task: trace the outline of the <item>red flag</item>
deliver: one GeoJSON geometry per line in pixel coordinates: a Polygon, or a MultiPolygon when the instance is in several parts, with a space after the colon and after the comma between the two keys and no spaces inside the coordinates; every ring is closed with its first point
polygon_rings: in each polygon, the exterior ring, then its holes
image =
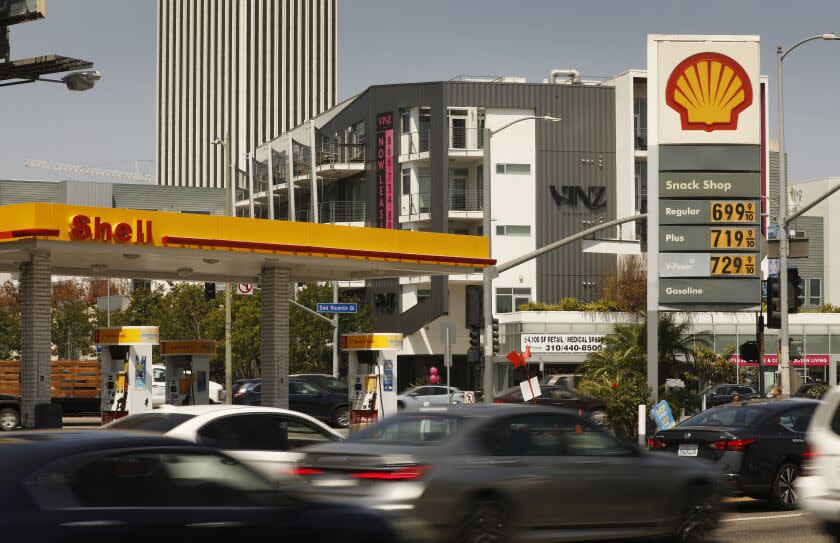
{"type": "Polygon", "coordinates": [[[513,363],[514,369],[525,365],[525,361],[522,357],[518,352],[514,350],[507,355],[507,359],[513,363]]]}
{"type": "Polygon", "coordinates": [[[531,352],[530,345],[526,345],[526,349],[523,358],[526,359],[527,359],[531,358],[532,354],[531,352]]]}

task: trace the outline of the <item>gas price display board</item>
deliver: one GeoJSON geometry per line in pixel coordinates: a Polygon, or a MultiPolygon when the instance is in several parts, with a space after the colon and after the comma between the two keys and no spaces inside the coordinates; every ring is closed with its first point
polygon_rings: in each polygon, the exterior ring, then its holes
{"type": "Polygon", "coordinates": [[[729,309],[750,309],[760,305],[760,246],[762,238],[762,99],[760,93],[758,37],[745,36],[723,41],[676,36],[652,36],[656,73],[648,82],[648,102],[658,104],[649,123],[656,123],[656,142],[649,142],[654,165],[649,180],[657,196],[649,203],[649,211],[657,217],[658,300],[660,308],[679,310],[708,305],[729,309]]]}

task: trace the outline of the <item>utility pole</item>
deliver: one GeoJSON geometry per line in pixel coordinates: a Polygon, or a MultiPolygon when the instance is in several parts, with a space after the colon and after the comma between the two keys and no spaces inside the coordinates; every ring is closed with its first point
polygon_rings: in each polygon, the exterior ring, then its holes
{"type": "MultiPolygon", "coordinates": [[[[232,311],[232,290],[235,284],[228,282],[225,287],[225,404],[232,404],[232,354],[231,333],[232,311]]],[[[224,184],[226,191],[225,199],[226,205],[226,216],[234,216],[234,206],[235,190],[233,185],[234,179],[230,137],[230,132],[226,131],[224,139],[217,139],[212,142],[213,145],[222,145],[225,153],[225,180],[224,184]]]]}

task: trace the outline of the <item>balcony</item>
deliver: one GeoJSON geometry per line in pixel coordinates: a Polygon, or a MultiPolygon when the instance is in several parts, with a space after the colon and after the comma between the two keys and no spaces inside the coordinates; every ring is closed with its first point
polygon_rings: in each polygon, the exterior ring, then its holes
{"type": "Polygon", "coordinates": [[[634,128],[634,150],[647,151],[647,132],[646,128],[634,128]]]}
{"type": "Polygon", "coordinates": [[[450,187],[449,194],[449,218],[474,218],[479,219],[483,218],[483,190],[472,190],[454,189],[450,187]]]}
{"type": "Polygon", "coordinates": [[[319,221],[322,223],[364,223],[366,213],[366,206],[365,202],[355,201],[330,201],[319,204],[319,221]]]}
{"type": "Polygon", "coordinates": [[[449,141],[448,143],[450,156],[470,156],[483,157],[484,135],[484,130],[474,127],[455,126],[450,124],[449,129],[449,141]]]}
{"type": "Polygon", "coordinates": [[[364,170],[366,155],[366,143],[340,143],[336,141],[328,141],[316,149],[316,170],[319,176],[327,178],[344,178],[364,170]]]}
{"type": "Polygon", "coordinates": [[[416,160],[429,158],[431,134],[429,129],[423,129],[417,132],[404,133],[400,135],[400,151],[399,160],[402,161],[416,160]]]}
{"type": "Polygon", "coordinates": [[[402,223],[426,220],[430,220],[431,206],[431,202],[430,193],[424,191],[423,193],[403,194],[401,200],[401,205],[399,221],[402,223]]]}

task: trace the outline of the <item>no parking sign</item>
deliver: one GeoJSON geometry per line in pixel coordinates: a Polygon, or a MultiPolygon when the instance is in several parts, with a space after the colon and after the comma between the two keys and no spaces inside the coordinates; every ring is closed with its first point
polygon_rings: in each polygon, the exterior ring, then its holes
{"type": "Polygon", "coordinates": [[[239,283],[237,286],[237,294],[242,295],[253,295],[253,284],[249,283],[239,283]]]}

